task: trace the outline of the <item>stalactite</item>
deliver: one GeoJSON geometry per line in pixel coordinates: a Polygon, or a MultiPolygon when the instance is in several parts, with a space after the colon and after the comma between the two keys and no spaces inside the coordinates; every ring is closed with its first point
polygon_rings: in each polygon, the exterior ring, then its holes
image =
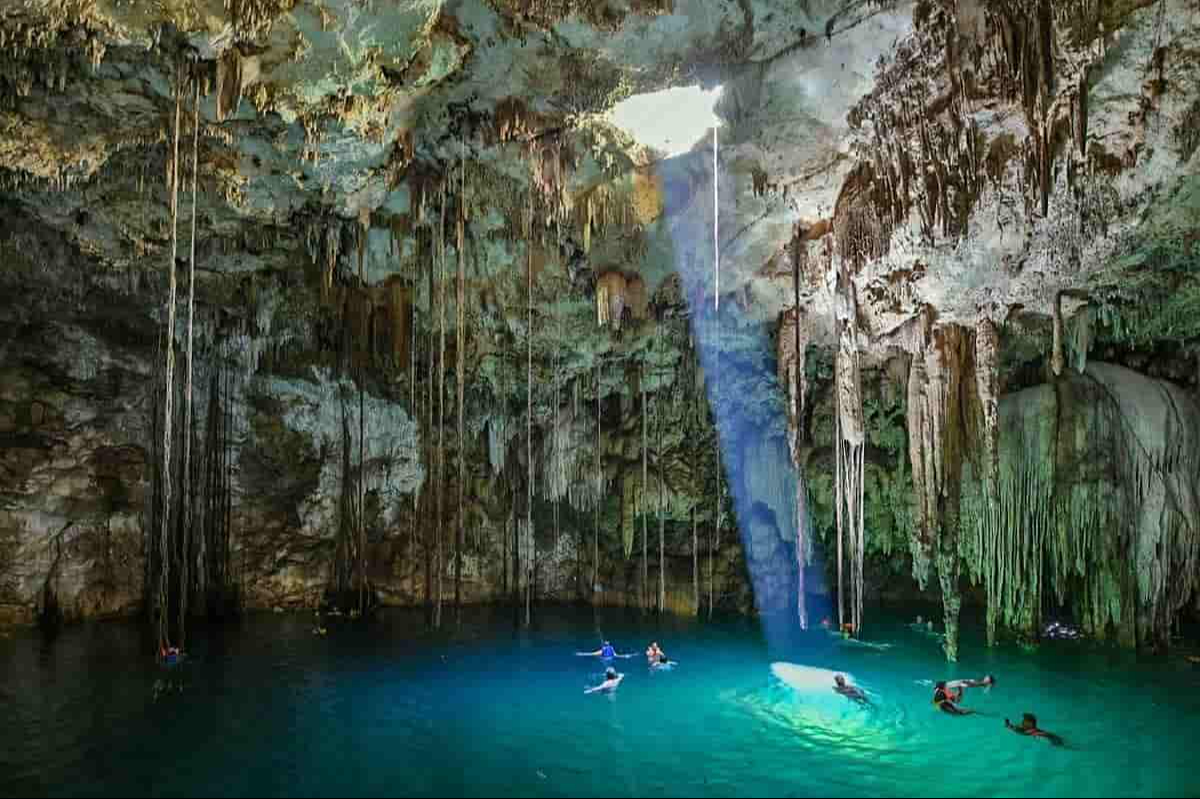
{"type": "Polygon", "coordinates": [[[171,454],[173,411],[175,355],[174,351],[176,318],[176,278],[178,195],[178,167],[181,107],[181,80],[176,76],[174,89],[175,97],[174,136],[169,184],[170,188],[171,247],[168,265],[168,284],[166,337],[164,410],[162,434],[163,448],[161,524],[159,610],[159,646],[161,652],[170,645],[168,625],[169,609],[169,546],[168,542],[171,501],[171,454]]]}
{"type": "Polygon", "coordinates": [[[794,301],[791,314],[782,313],[777,344],[779,376],[788,394],[788,442],[790,455],[796,474],[796,504],[797,616],[800,629],[807,629],[808,625],[805,596],[805,574],[807,543],[805,538],[806,524],[806,493],[802,450],[805,434],[803,423],[805,414],[807,330],[801,316],[799,287],[801,256],[805,246],[798,236],[793,241],[792,273],[794,301]]]}
{"type": "Polygon", "coordinates": [[[844,532],[848,527],[850,550],[850,577],[853,589],[850,620],[856,635],[860,632],[862,623],[864,530],[863,523],[865,426],[863,416],[854,295],[846,288],[849,295],[847,317],[840,321],[839,347],[835,363],[835,380],[837,391],[837,426],[838,430],[836,467],[839,576],[839,623],[844,624],[842,565],[844,532]]]}
{"type": "Polygon", "coordinates": [[[243,86],[242,57],[236,46],[230,48],[217,60],[216,77],[217,82],[216,87],[216,117],[218,122],[223,122],[232,115],[237,113],[242,98],[243,86]]]}
{"type": "Polygon", "coordinates": [[[620,331],[623,314],[626,304],[626,291],[627,285],[624,276],[618,272],[607,272],[598,278],[596,291],[597,313],[598,325],[609,324],[614,331],[620,331]]]}
{"type": "Polygon", "coordinates": [[[992,484],[998,474],[999,452],[999,394],[998,375],[1000,355],[1000,343],[998,330],[994,322],[986,317],[981,317],[975,327],[975,367],[976,389],[982,413],[982,462],[984,466],[984,478],[992,484]]]}
{"type": "Polygon", "coordinates": [[[970,448],[981,452],[987,445],[980,441],[968,441],[972,434],[983,436],[985,412],[978,393],[977,381],[968,377],[977,373],[973,361],[975,352],[970,331],[955,324],[932,329],[927,316],[926,324],[910,370],[908,419],[910,453],[918,502],[918,522],[912,543],[914,574],[922,585],[927,577],[930,560],[936,561],[942,592],[946,632],[944,646],[948,660],[957,659],[957,627],[960,598],[958,586],[960,557],[958,551],[961,485],[964,461],[970,448]]]}
{"type": "Polygon", "coordinates": [[[1054,376],[1058,378],[1062,374],[1065,362],[1064,351],[1064,339],[1061,303],[1062,297],[1061,293],[1056,293],[1053,302],[1053,335],[1051,357],[1051,365],[1054,376]]]}

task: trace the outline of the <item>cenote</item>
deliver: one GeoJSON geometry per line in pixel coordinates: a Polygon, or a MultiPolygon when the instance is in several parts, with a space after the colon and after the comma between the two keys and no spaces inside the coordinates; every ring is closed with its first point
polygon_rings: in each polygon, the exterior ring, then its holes
{"type": "Polygon", "coordinates": [[[874,794],[928,796],[1191,795],[1198,784],[1190,753],[1200,726],[1200,675],[1193,669],[1078,641],[1051,641],[1032,653],[1013,648],[985,649],[980,627],[965,623],[963,640],[977,653],[948,666],[935,640],[890,616],[873,625],[872,641],[893,643],[885,652],[848,644],[823,632],[795,633],[769,646],[761,624],[748,620],[649,619],[620,610],[548,609],[515,631],[505,610],[471,609],[440,631],[431,631],[418,611],[383,611],[364,624],[330,622],[328,636],[312,636],[309,614],[256,614],[223,629],[201,631],[188,662],[166,673],[145,658],[145,627],[122,621],[77,627],[49,640],[29,634],[0,642],[6,720],[0,733],[0,792],[5,795],[168,796],[322,795],[521,796],[817,796],[874,794]],[[929,681],[996,674],[993,689],[969,689],[966,703],[981,716],[953,718],[932,708],[929,681]],[[638,657],[615,661],[626,677],[613,694],[584,696],[583,689],[599,681],[602,666],[573,652],[598,645],[602,636],[638,657]],[[1002,724],[1028,710],[1067,741],[1063,748],[1012,734],[1002,724]],[[847,674],[869,694],[865,708],[832,693],[828,671],[847,674]],[[668,672],[650,673],[642,649],[655,639],[678,665],[668,672]],[[183,690],[154,696],[156,680],[170,680],[183,690]]]}
{"type": "Polygon", "coordinates": [[[380,795],[459,796],[1199,795],[1193,750],[1200,733],[1200,9],[1196,0],[453,0],[30,0],[0,3],[0,796],[380,795]],[[630,658],[602,660],[606,640],[630,658]]]}

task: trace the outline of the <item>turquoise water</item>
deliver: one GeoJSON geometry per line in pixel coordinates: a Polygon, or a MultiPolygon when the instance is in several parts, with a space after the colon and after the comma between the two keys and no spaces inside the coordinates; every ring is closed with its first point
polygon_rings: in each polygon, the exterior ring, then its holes
{"type": "Polygon", "coordinates": [[[235,627],[195,632],[192,660],[168,673],[150,662],[144,625],[115,621],[68,629],[50,641],[31,631],[0,639],[0,795],[170,795],[705,796],[953,795],[957,796],[1192,795],[1199,793],[1200,671],[1178,658],[1150,661],[1082,642],[1050,642],[1034,654],[1012,649],[986,650],[974,628],[965,630],[962,663],[946,665],[935,640],[870,616],[869,639],[893,643],[887,651],[842,646],[822,632],[781,634],[769,644],[760,623],[645,619],[622,611],[545,610],[530,631],[513,631],[510,611],[471,610],[458,629],[428,633],[418,612],[388,611],[363,624],[329,619],[327,637],[312,636],[309,616],[253,615],[235,627]],[[572,653],[596,647],[602,634],[624,651],[641,651],[652,637],[681,665],[669,673],[649,673],[642,657],[617,662],[627,677],[616,693],[585,696],[582,689],[599,681],[602,665],[572,653]],[[953,719],[934,710],[924,680],[975,676],[997,674],[994,690],[968,690],[967,705],[990,715],[953,719]],[[822,673],[799,671],[818,682],[800,691],[774,677],[771,663],[846,672],[871,695],[875,705],[864,709],[824,689],[822,673]],[[1027,710],[1068,742],[1066,750],[1006,732],[1002,722],[1027,710]],[[184,689],[155,697],[153,685],[166,676],[184,689]]]}

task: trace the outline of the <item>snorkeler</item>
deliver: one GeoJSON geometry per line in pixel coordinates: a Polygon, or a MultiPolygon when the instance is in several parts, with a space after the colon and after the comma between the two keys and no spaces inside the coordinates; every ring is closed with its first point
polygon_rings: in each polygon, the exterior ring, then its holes
{"type": "Polygon", "coordinates": [[[577,656],[599,657],[604,660],[610,660],[616,658],[632,658],[633,654],[621,654],[617,653],[614,647],[608,641],[604,641],[601,649],[591,652],[576,652],[577,656]]]}
{"type": "Polygon", "coordinates": [[[936,683],[933,698],[933,704],[946,713],[953,715],[969,715],[975,712],[961,707],[956,703],[961,702],[964,689],[960,686],[956,690],[947,687],[947,682],[941,681],[936,683]]]}
{"type": "Polygon", "coordinates": [[[857,687],[847,683],[843,675],[838,674],[834,676],[835,685],[833,690],[837,693],[861,704],[869,704],[869,700],[863,691],[857,687]]]}
{"type": "Polygon", "coordinates": [[[605,679],[600,685],[585,689],[583,693],[588,694],[603,691],[614,691],[623,679],[624,675],[617,673],[611,666],[606,670],[605,679]]]}
{"type": "Polygon", "coordinates": [[[1038,728],[1036,716],[1030,713],[1024,713],[1022,721],[1020,725],[1013,725],[1006,717],[1005,722],[1005,727],[1019,734],[1031,737],[1046,738],[1053,746],[1063,746],[1064,742],[1062,738],[1057,735],[1038,728]]]}

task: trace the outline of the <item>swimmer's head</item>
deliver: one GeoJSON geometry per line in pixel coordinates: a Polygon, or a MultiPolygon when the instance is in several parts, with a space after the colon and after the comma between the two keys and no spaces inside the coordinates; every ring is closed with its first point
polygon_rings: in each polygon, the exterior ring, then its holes
{"type": "Polygon", "coordinates": [[[835,676],[835,683],[840,687],[845,685],[845,679],[843,675],[839,674],[835,676]]]}
{"type": "Polygon", "coordinates": [[[935,690],[946,690],[946,681],[939,681],[935,683],[935,690]]]}
{"type": "Polygon", "coordinates": [[[1037,728],[1037,720],[1035,715],[1031,713],[1023,713],[1022,726],[1029,728],[1037,728]]]}
{"type": "Polygon", "coordinates": [[[659,658],[659,662],[662,664],[666,664],[669,662],[667,656],[664,654],[660,654],[659,658]]]}
{"type": "Polygon", "coordinates": [[[924,622],[923,616],[919,615],[918,616],[916,620],[916,621],[918,625],[923,624],[924,622]]]}
{"type": "Polygon", "coordinates": [[[995,680],[994,676],[989,674],[984,676],[983,681],[986,686],[991,686],[995,684],[995,680]]]}
{"type": "Polygon", "coordinates": [[[617,673],[614,668],[611,667],[606,670],[605,675],[606,679],[614,679],[617,677],[617,673]]]}

